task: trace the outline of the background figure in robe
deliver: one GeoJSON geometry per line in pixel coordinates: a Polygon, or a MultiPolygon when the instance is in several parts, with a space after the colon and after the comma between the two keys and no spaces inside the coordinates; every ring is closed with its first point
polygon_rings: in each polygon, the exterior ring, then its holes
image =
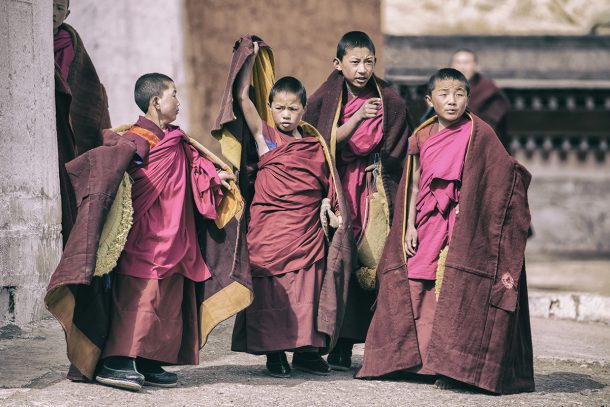
{"type": "Polygon", "coordinates": [[[334,370],[347,370],[351,367],[352,344],[364,342],[372,314],[372,307],[375,300],[375,272],[391,222],[393,211],[392,205],[407,151],[407,141],[410,130],[406,105],[400,96],[388,84],[375,76],[374,69],[376,61],[374,44],[366,33],[356,31],[346,33],[338,43],[333,72],[311,98],[305,120],[315,125],[328,142],[333,153],[351,214],[354,236],[358,246],[360,264],[357,273],[358,279],[353,279],[350,283],[347,309],[339,340],[336,347],[329,353],[328,361],[334,370]],[[371,244],[377,246],[374,256],[369,256],[371,244]],[[366,252],[368,260],[363,260],[366,252]]]}
{"type": "Polygon", "coordinates": [[[101,131],[110,127],[110,122],[105,91],[99,80],[80,38],[74,29],[64,22],[70,13],[70,0],[53,0],[53,23],[55,70],[55,91],[56,119],[59,159],[60,185],[62,208],[62,238],[65,246],[76,217],[76,202],[73,189],[64,165],[83,152],[101,144],[101,131]]]}
{"type": "Polygon", "coordinates": [[[477,56],[475,52],[469,49],[461,49],[454,52],[451,58],[451,67],[460,71],[470,83],[470,99],[468,105],[468,109],[488,123],[494,130],[507,151],[509,151],[509,141],[507,131],[507,115],[510,105],[507,97],[496,85],[493,80],[481,74],[477,56]]]}
{"type": "Polygon", "coordinates": [[[436,72],[428,82],[426,101],[436,114],[414,131],[409,143],[410,160],[405,168],[396,205],[401,214],[395,218],[382,260],[377,305],[365,346],[363,368],[355,374],[357,378],[374,378],[397,372],[438,377],[436,383],[439,388],[458,387],[465,383],[495,393],[514,393],[534,390],[532,345],[528,306],[524,254],[530,217],[527,202],[527,190],[531,175],[506,153],[490,126],[474,115],[466,112],[470,86],[463,74],[451,67],[436,72]]]}
{"type": "Polygon", "coordinates": [[[113,273],[110,331],[103,351],[101,367],[95,379],[102,384],[138,391],[142,384],[165,387],[176,386],[177,375],[164,370],[161,366],[168,364],[198,364],[200,338],[195,283],[206,281],[211,275],[202,256],[196,229],[195,210],[207,219],[216,219],[216,210],[223,196],[221,186],[230,187],[226,181],[235,177],[224,171],[218,172],[212,162],[201,156],[187,141],[187,137],[179,127],[170,124],[175,120],[179,110],[176,87],[172,79],[162,74],[152,73],[139,78],[135,86],[135,102],[145,114],[122,136],[134,140],[138,147],[136,163],[127,169],[133,181],[132,196],[134,213],[132,226],[118,264],[113,273]]]}
{"type": "Polygon", "coordinates": [[[63,78],[68,83],[71,96],[70,119],[76,141],[77,153],[80,154],[102,144],[102,131],[111,127],[106,92],[98,77],[97,73],[80,37],[74,28],[64,22],[70,12],[69,8],[70,4],[69,0],[54,0],[53,24],[55,61],[63,78]]]}
{"type": "Polygon", "coordinates": [[[254,140],[259,158],[247,237],[255,301],[245,311],[247,352],[267,355],[267,370],[273,377],[290,377],[291,370],[285,351],[294,351],[292,367],[314,374],[327,375],[331,369],[318,351],[326,346],[327,336],[318,330],[316,322],[321,286],[326,268],[326,244],[323,227],[328,231],[328,225],[336,229],[341,225],[341,218],[333,212],[331,202],[333,191],[331,173],[321,143],[300,126],[306,104],[306,92],[301,82],[292,77],[281,78],[272,86],[268,99],[275,128],[262,120],[249,94],[253,68],[260,45],[254,41],[254,52],[249,56],[236,79],[234,93],[254,140]]]}

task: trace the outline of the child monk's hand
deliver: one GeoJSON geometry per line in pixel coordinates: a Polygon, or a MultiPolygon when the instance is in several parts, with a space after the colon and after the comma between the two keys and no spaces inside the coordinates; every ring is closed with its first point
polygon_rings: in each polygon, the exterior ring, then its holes
{"type": "Polygon", "coordinates": [[[226,171],[222,170],[218,172],[218,174],[222,186],[228,189],[230,189],[230,185],[228,181],[235,181],[236,178],[234,174],[231,174],[226,171]]]}
{"type": "Polygon", "coordinates": [[[412,225],[407,226],[405,245],[405,250],[408,256],[410,257],[414,256],[417,250],[418,242],[417,229],[412,225]]]}
{"type": "Polygon", "coordinates": [[[376,117],[378,115],[381,104],[381,98],[370,98],[361,106],[359,110],[359,114],[362,120],[376,117]]]}

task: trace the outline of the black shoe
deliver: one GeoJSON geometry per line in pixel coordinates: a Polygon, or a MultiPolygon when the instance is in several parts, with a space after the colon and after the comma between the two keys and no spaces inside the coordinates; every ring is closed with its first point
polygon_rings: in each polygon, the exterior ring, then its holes
{"type": "Polygon", "coordinates": [[[102,384],[114,387],[128,390],[136,392],[139,391],[144,383],[144,376],[136,371],[133,359],[130,367],[118,369],[108,366],[107,361],[104,361],[96,377],[97,381],[102,384]]]}
{"type": "Polygon", "coordinates": [[[275,352],[267,354],[267,359],[266,366],[270,375],[274,377],[281,378],[289,378],[291,375],[291,369],[286,356],[285,352],[275,352]]]}
{"type": "Polygon", "coordinates": [[[318,352],[295,352],[293,356],[292,362],[293,368],[313,374],[326,376],[330,374],[330,367],[326,361],[322,358],[318,352]]]}
{"type": "Polygon", "coordinates": [[[328,363],[333,370],[340,371],[347,371],[351,368],[352,345],[345,345],[339,346],[338,344],[329,354],[327,359],[328,363]]]}
{"type": "Polygon", "coordinates": [[[177,383],[177,374],[165,371],[161,366],[159,362],[151,360],[138,358],[136,361],[137,370],[144,376],[144,385],[151,386],[171,388],[172,387],[176,387],[177,383]]]}

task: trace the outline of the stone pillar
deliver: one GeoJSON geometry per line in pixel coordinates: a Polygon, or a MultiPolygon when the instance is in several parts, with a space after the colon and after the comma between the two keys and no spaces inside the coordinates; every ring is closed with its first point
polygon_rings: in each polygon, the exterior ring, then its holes
{"type": "Polygon", "coordinates": [[[40,318],[44,311],[43,298],[50,275],[58,263],[61,252],[61,214],[55,120],[53,47],[52,34],[52,0],[1,0],[0,5],[0,101],[0,175],[0,275],[0,326],[12,323],[22,325],[40,318]]]}

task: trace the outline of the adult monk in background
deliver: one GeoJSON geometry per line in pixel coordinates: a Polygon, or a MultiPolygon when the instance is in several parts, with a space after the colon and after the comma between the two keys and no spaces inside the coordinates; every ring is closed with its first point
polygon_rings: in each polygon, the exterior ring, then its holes
{"type": "Polygon", "coordinates": [[[336,161],[338,171],[351,214],[352,228],[358,247],[358,266],[355,279],[350,283],[347,310],[337,346],[331,351],[328,360],[334,370],[347,370],[351,367],[352,344],[364,342],[372,314],[371,308],[375,300],[375,274],[392,219],[394,198],[407,151],[407,140],[411,130],[405,103],[395,90],[386,82],[375,76],[374,71],[376,60],[374,43],[366,33],[358,31],[345,33],[338,43],[333,72],[310,99],[304,119],[316,127],[326,140],[336,161]]]}
{"type": "Polygon", "coordinates": [[[477,56],[475,52],[469,49],[463,48],[454,52],[451,59],[451,67],[460,71],[469,81],[471,88],[471,94],[468,109],[486,122],[492,127],[507,151],[509,151],[509,142],[507,132],[507,125],[506,120],[509,107],[509,102],[506,96],[496,85],[493,80],[481,74],[477,56]]]}

